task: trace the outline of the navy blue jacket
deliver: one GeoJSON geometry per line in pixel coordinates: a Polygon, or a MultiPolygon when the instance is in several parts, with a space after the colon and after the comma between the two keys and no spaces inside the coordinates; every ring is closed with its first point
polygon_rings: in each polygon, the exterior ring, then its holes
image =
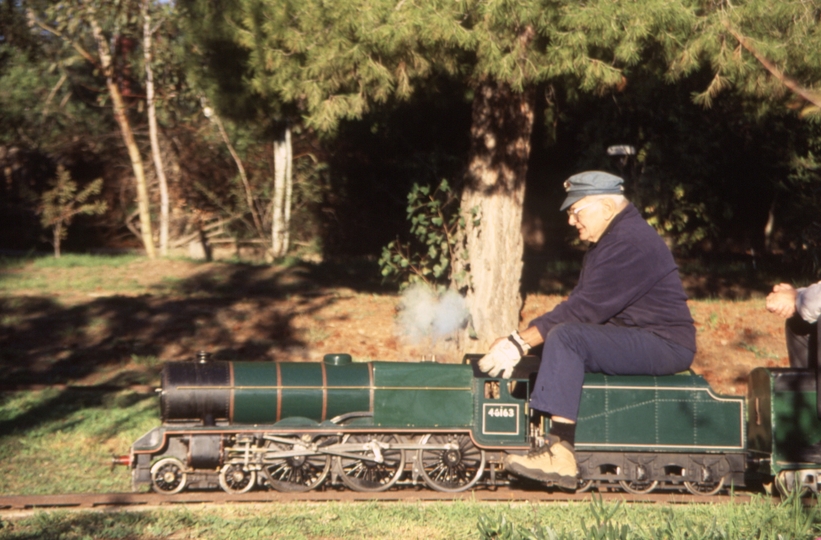
{"type": "Polygon", "coordinates": [[[692,351],[696,350],[695,329],[675,262],[670,251],[659,235],[642,217],[631,203],[614,218],[600,239],[586,253],[578,283],[567,299],[549,312],[531,321],[530,326],[535,326],[544,338],[557,323],[578,322],[601,324],[616,324],[629,327],[640,327],[692,351]]]}

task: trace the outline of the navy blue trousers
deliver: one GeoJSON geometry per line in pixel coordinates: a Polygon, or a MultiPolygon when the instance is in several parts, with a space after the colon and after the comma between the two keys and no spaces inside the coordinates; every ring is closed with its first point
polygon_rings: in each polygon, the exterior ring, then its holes
{"type": "Polygon", "coordinates": [[[563,323],[552,328],[545,340],[540,367],[531,396],[531,407],[542,412],[576,421],[578,414],[585,371],[611,375],[668,375],[683,371],[690,367],[695,353],[682,346],[663,339],[646,330],[619,326],[581,323],[563,323]]]}

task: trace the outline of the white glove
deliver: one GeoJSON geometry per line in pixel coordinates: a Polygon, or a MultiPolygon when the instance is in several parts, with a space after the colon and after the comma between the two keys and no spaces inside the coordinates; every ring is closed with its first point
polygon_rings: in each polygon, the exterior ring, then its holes
{"type": "Polygon", "coordinates": [[[488,353],[479,360],[479,367],[483,372],[487,372],[491,377],[495,377],[502,373],[502,377],[506,379],[511,377],[515,366],[519,363],[524,353],[530,348],[522,339],[516,331],[514,333],[493,345],[488,353]]]}

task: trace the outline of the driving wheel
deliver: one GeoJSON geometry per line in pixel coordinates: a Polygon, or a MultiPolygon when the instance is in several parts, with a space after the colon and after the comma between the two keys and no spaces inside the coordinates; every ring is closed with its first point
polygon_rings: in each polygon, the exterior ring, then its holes
{"type": "Polygon", "coordinates": [[[483,474],[485,465],[485,452],[474,445],[467,434],[447,434],[445,435],[425,435],[420,442],[424,446],[418,452],[417,458],[420,472],[426,484],[434,490],[446,492],[458,492],[466,490],[475,485],[483,474]]]}

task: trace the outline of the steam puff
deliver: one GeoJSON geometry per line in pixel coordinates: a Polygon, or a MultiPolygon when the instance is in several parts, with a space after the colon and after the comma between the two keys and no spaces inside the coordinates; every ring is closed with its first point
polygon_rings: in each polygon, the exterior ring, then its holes
{"type": "Polygon", "coordinates": [[[451,333],[462,327],[469,314],[464,298],[455,291],[450,290],[444,293],[439,300],[438,306],[436,310],[433,322],[434,336],[440,337],[451,333]]]}
{"type": "Polygon", "coordinates": [[[414,284],[403,293],[397,320],[399,333],[413,342],[419,342],[425,339],[438,340],[459,329],[465,322],[468,316],[468,311],[463,297],[454,291],[448,291],[440,296],[435,293],[428,287],[422,284],[414,284]]]}

